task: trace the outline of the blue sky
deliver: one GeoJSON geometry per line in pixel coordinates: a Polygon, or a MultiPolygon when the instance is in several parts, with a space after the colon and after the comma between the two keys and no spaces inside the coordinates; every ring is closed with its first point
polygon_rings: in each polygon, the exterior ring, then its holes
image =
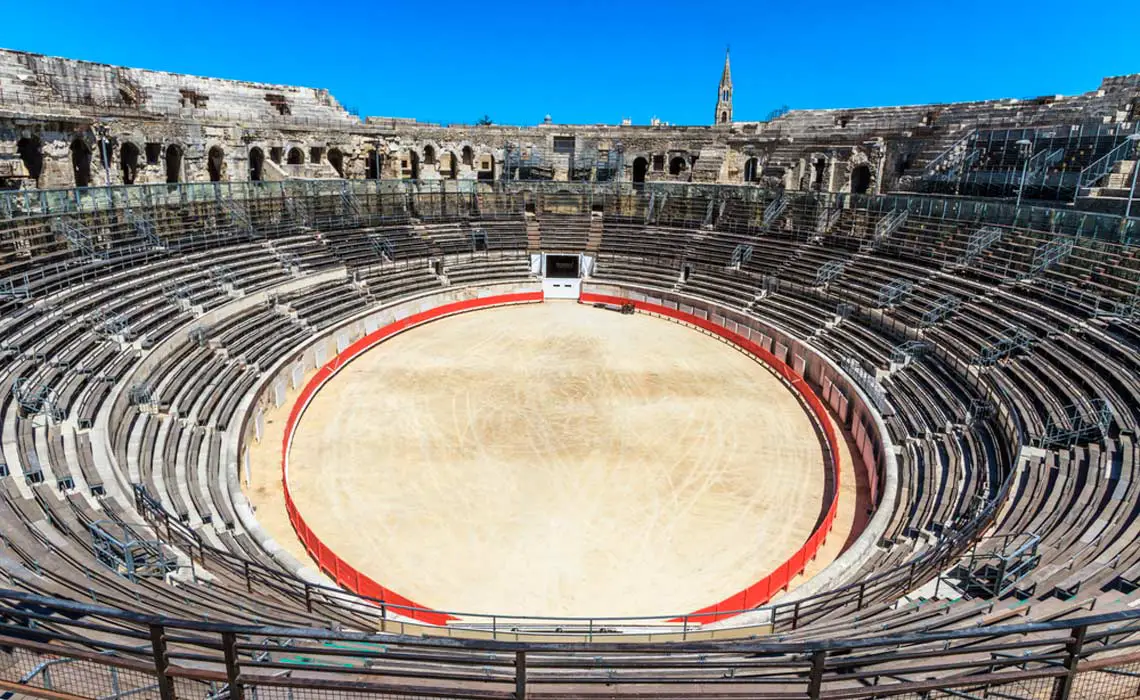
{"type": "Polygon", "coordinates": [[[558,123],[616,123],[625,116],[643,124],[654,116],[679,125],[711,123],[725,46],[731,44],[736,120],[761,119],[781,104],[797,108],[853,107],[1077,93],[1095,89],[1102,76],[1140,72],[1140,41],[1135,40],[1137,0],[1101,0],[1084,12],[1078,4],[1040,0],[1036,2],[889,2],[874,4],[845,0],[735,2],[658,0],[593,2],[382,2],[207,0],[187,3],[50,0],[50,11],[34,11],[35,0],[0,0],[24,20],[0,23],[0,46],[100,62],[220,77],[328,88],[343,104],[365,115],[413,117],[422,121],[473,122],[486,112],[496,123],[535,124],[548,114],[558,123]]]}

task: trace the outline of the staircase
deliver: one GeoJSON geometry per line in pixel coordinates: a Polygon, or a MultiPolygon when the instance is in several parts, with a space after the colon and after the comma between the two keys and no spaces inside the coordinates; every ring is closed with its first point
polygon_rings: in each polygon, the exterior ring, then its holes
{"type": "MultiPolygon", "coordinates": [[[[1081,209],[1118,214],[1123,214],[1126,209],[1134,172],[1140,165],[1140,159],[1135,160],[1122,160],[1115,163],[1110,171],[1100,179],[1096,185],[1091,187],[1082,187],[1078,195],[1078,205],[1081,209]]],[[[1133,203],[1132,214],[1135,217],[1140,209],[1140,203],[1133,203]]],[[[1140,184],[1136,196],[1140,199],[1140,184]]]]}
{"type": "Polygon", "coordinates": [[[592,212],[586,246],[587,251],[599,251],[602,242],[604,226],[604,220],[602,212],[592,212]]]}
{"type": "Polygon", "coordinates": [[[526,217],[526,230],[528,242],[528,250],[532,252],[536,252],[542,249],[541,240],[541,231],[539,223],[533,214],[527,212],[526,217]]]}
{"type": "Polygon", "coordinates": [[[726,148],[703,147],[699,152],[698,157],[692,168],[692,181],[715,183],[720,180],[727,152],[726,148]]]}

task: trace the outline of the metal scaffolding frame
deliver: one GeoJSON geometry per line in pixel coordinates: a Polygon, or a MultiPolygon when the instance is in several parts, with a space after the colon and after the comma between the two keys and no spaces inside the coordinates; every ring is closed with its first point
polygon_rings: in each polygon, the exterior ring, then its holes
{"type": "Polygon", "coordinates": [[[924,356],[929,350],[931,346],[929,342],[924,340],[909,340],[896,345],[891,350],[891,363],[902,365],[924,356]]]}
{"type": "Polygon", "coordinates": [[[859,252],[868,252],[876,250],[881,244],[904,224],[908,218],[910,212],[905,209],[892,209],[876,222],[874,231],[870,239],[862,242],[859,248],[859,252]]]}
{"type": "Polygon", "coordinates": [[[877,306],[880,308],[892,307],[913,291],[914,285],[912,281],[901,278],[897,278],[887,283],[880,288],[877,297],[877,306]]]}
{"type": "Polygon", "coordinates": [[[822,233],[829,233],[838,221],[842,212],[842,208],[825,205],[820,211],[816,223],[817,232],[822,233]]]}
{"type": "Polygon", "coordinates": [[[819,287],[827,285],[843,272],[847,264],[845,261],[828,261],[821,265],[817,270],[813,286],[819,287]]]}
{"type": "Polygon", "coordinates": [[[63,216],[57,216],[52,222],[52,229],[55,234],[64,238],[72,248],[82,255],[101,260],[105,255],[96,245],[93,237],[81,224],[63,216]]]}
{"type": "Polygon", "coordinates": [[[983,252],[1002,240],[1004,233],[1002,229],[991,226],[985,226],[972,233],[967,245],[967,251],[958,259],[957,263],[961,265],[968,264],[983,252]]]}
{"type": "Polygon", "coordinates": [[[991,537],[974,543],[970,551],[948,576],[959,581],[959,587],[965,595],[999,598],[1017,587],[1018,583],[1037,567],[1041,560],[1039,549],[1041,537],[1031,531],[991,537]],[[998,542],[996,549],[987,547],[985,552],[978,552],[978,545],[987,542],[998,542]]]}
{"type": "Polygon", "coordinates": [[[923,326],[929,326],[935,324],[953,314],[961,306],[961,300],[956,296],[952,294],[948,294],[939,298],[934,302],[930,306],[921,316],[921,321],[923,326]]]}
{"type": "Polygon", "coordinates": [[[1060,424],[1051,416],[1041,440],[1042,447],[1070,446],[1080,441],[1098,440],[1106,436],[1115,412],[1107,399],[1097,398],[1090,400],[1087,411],[1080,401],[1076,401],[1064,407],[1060,424]]]}
{"type": "Polygon", "coordinates": [[[866,371],[857,359],[849,355],[842,358],[841,363],[846,372],[853,378],[866,393],[880,413],[885,416],[895,415],[893,408],[887,400],[885,392],[878,379],[866,371]]]}
{"type": "Polygon", "coordinates": [[[233,271],[227,266],[223,264],[218,264],[210,267],[207,270],[211,278],[220,284],[229,284],[234,285],[236,282],[236,277],[233,271]]]}
{"type": "Polygon", "coordinates": [[[477,252],[487,251],[489,248],[489,240],[486,231],[481,227],[478,227],[471,229],[470,234],[472,249],[477,252]]]}
{"type": "Polygon", "coordinates": [[[369,233],[368,238],[370,246],[376,255],[386,262],[392,262],[394,259],[394,246],[389,238],[377,233],[369,233]]]}
{"type": "Polygon", "coordinates": [[[996,414],[996,409],[992,401],[986,398],[978,397],[972,397],[970,404],[967,410],[966,423],[971,424],[977,423],[985,420],[996,414]]]}
{"type": "Polygon", "coordinates": [[[752,259],[754,252],[754,246],[745,244],[738,244],[734,249],[730,258],[730,267],[738,268],[744,264],[746,264],[752,259]]]}
{"type": "Polygon", "coordinates": [[[254,227],[246,205],[243,201],[232,198],[221,198],[220,201],[222,209],[227,215],[236,230],[251,237],[255,235],[254,227]]]}
{"type": "Polygon", "coordinates": [[[771,224],[782,214],[789,204],[789,197],[785,194],[781,194],[766,206],[762,218],[762,226],[767,227],[771,224]]]}
{"type": "Polygon", "coordinates": [[[26,418],[42,415],[54,421],[61,421],[65,416],[63,408],[56,405],[57,396],[55,390],[47,385],[35,383],[32,377],[21,376],[16,378],[11,387],[11,394],[18,407],[18,416],[26,418]]]}
{"type": "Polygon", "coordinates": [[[1002,359],[1018,351],[1029,348],[1036,338],[1023,328],[1010,326],[994,337],[985,345],[979,351],[973,360],[973,364],[984,366],[992,366],[1002,359]]]}
{"type": "Polygon", "coordinates": [[[10,279],[0,280],[0,299],[27,300],[31,298],[26,275],[24,276],[24,285],[19,285],[14,281],[10,279]]]}
{"type": "Polygon", "coordinates": [[[128,401],[131,406],[142,407],[150,406],[155,408],[160,404],[157,396],[149,384],[141,381],[130,386],[128,390],[128,401]]]}
{"type": "Polygon", "coordinates": [[[97,308],[90,316],[91,328],[95,334],[104,337],[120,336],[128,341],[132,336],[129,321],[121,314],[108,312],[105,308],[97,308]]]}
{"type": "Polygon", "coordinates": [[[303,197],[296,197],[285,195],[284,200],[286,215],[302,228],[308,226],[309,222],[308,208],[306,207],[307,198],[303,197]]]}
{"type": "Polygon", "coordinates": [[[122,577],[135,581],[142,577],[163,577],[177,569],[177,559],[165,552],[161,542],[140,540],[134,537],[132,532],[124,525],[110,520],[98,520],[87,525],[96,559],[122,577]],[[114,530],[118,530],[118,535],[112,534],[114,530]]]}
{"type": "Polygon", "coordinates": [[[1073,238],[1059,238],[1041,245],[1034,250],[1030,264],[1030,274],[1038,274],[1058,264],[1068,258],[1071,254],[1075,245],[1073,238]]]}
{"type": "Polygon", "coordinates": [[[849,318],[857,313],[859,309],[858,305],[848,302],[839,302],[836,306],[836,317],[839,319],[845,319],[849,318]]]}

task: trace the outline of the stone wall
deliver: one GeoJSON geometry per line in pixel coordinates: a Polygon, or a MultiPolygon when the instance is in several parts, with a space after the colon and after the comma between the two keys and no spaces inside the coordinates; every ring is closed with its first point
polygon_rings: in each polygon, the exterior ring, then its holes
{"type": "Polygon", "coordinates": [[[531,127],[434,125],[407,119],[369,118],[363,121],[345,111],[326,90],[215,79],[127,68],[0,50],[0,186],[53,188],[110,184],[331,178],[492,179],[530,177],[736,183],[747,180],[792,189],[851,191],[853,182],[873,192],[889,190],[903,175],[916,172],[977,124],[1017,126],[1135,119],[1140,91],[1138,76],[1107,78],[1098,90],[1078,96],[845,110],[793,110],[769,122],[738,122],[718,126],[540,125],[531,127]]]}

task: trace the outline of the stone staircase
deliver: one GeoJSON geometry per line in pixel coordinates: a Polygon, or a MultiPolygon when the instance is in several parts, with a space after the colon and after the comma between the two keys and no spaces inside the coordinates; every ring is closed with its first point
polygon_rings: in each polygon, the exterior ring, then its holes
{"type": "Polygon", "coordinates": [[[540,226],[534,214],[528,212],[526,215],[526,230],[528,242],[528,250],[534,252],[541,250],[542,246],[541,241],[541,231],[540,226]]]}
{"type": "Polygon", "coordinates": [[[717,182],[720,178],[727,153],[727,147],[702,147],[699,152],[697,160],[692,167],[692,182],[717,182]]]}
{"type": "MultiPolygon", "coordinates": [[[[1082,188],[1078,198],[1078,206],[1083,209],[1109,213],[1123,214],[1126,209],[1134,172],[1140,163],[1140,159],[1135,160],[1122,160],[1115,163],[1111,171],[1106,175],[1093,187],[1082,188]]],[[[1134,203],[1132,214],[1135,215],[1140,209],[1140,203],[1134,203]]],[[[1136,194],[1140,198],[1140,185],[1136,194]]]]}
{"type": "Polygon", "coordinates": [[[590,251],[599,251],[602,241],[604,226],[602,212],[592,212],[587,240],[586,249],[590,251]]]}

